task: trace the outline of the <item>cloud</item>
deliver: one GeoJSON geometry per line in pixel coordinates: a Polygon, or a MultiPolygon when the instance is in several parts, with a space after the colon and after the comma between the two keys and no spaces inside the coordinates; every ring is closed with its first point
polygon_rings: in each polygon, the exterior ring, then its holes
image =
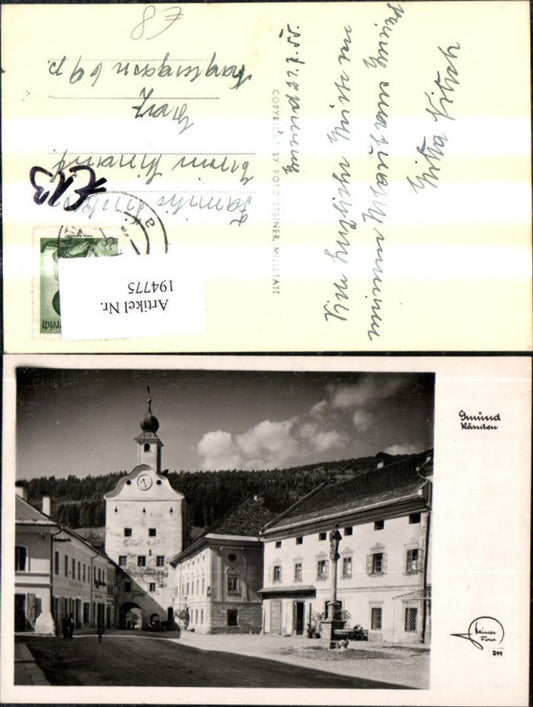
{"type": "Polygon", "coordinates": [[[298,460],[301,456],[301,447],[299,441],[290,433],[295,421],[289,420],[278,422],[266,420],[259,423],[242,434],[233,435],[223,431],[209,432],[204,435],[198,445],[198,452],[202,459],[202,466],[206,469],[221,469],[244,468],[257,469],[272,468],[287,465],[298,460]]]}
{"type": "Polygon", "coordinates": [[[228,469],[239,468],[241,465],[241,459],[238,448],[233,441],[230,433],[219,430],[206,433],[202,438],[197,447],[198,452],[203,459],[203,466],[207,469],[228,469]]]}
{"type": "Polygon", "coordinates": [[[343,447],[346,441],[344,434],[334,430],[328,431],[318,431],[311,441],[318,452],[324,452],[329,451],[335,448],[343,447]]]}
{"type": "Polygon", "coordinates": [[[353,415],[353,425],[357,431],[362,433],[368,431],[372,426],[375,420],[375,415],[367,410],[363,409],[354,411],[356,412],[353,415]]]}
{"type": "Polygon", "coordinates": [[[276,466],[283,464],[299,456],[299,442],[290,434],[294,423],[291,419],[279,422],[273,422],[269,420],[265,420],[241,435],[236,435],[236,442],[244,457],[250,460],[259,461],[263,467],[276,466]]]}
{"type": "MultiPolygon", "coordinates": [[[[412,385],[412,377],[401,375],[364,374],[353,384],[331,383],[325,386],[323,398],[296,417],[278,421],[266,419],[243,432],[233,434],[219,430],[205,434],[198,445],[198,452],[204,469],[258,469],[283,468],[316,460],[355,453],[358,437],[372,430],[371,437],[378,437],[383,419],[382,409],[384,402],[398,394],[407,384],[412,385]]],[[[393,455],[418,451],[414,444],[391,445],[385,451],[393,455]]],[[[367,444],[377,447],[372,441],[362,440],[367,444]]]]}
{"type": "Polygon", "coordinates": [[[380,403],[396,394],[400,390],[410,381],[406,376],[382,377],[372,377],[365,375],[356,384],[348,385],[330,384],[327,389],[330,403],[333,408],[339,408],[344,409],[361,407],[374,408],[380,403]]]}
{"type": "Polygon", "coordinates": [[[416,453],[422,450],[416,445],[408,443],[404,443],[400,444],[395,444],[388,447],[383,450],[386,453],[392,455],[407,454],[411,454],[416,453]]]}

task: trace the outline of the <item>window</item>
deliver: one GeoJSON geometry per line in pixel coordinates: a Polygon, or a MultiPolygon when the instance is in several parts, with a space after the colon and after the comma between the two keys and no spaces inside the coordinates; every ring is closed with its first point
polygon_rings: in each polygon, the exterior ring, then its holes
{"type": "Polygon", "coordinates": [[[64,560],[64,576],[67,577],[68,577],[68,566],[69,560],[68,555],[65,555],[64,560]]]}
{"type": "Polygon", "coordinates": [[[146,556],[140,555],[137,558],[137,566],[140,567],[145,567],[146,565],[146,556]]]}
{"type": "Polygon", "coordinates": [[[320,532],[319,535],[319,540],[322,541],[326,540],[327,538],[327,532],[320,532]]]}
{"type": "Polygon", "coordinates": [[[237,595],[235,594],[240,594],[239,577],[235,575],[227,575],[227,593],[237,595]]]}
{"type": "Polygon", "coordinates": [[[237,559],[237,557],[235,553],[230,553],[228,556],[228,560],[231,562],[235,562],[237,559]]]}
{"type": "Polygon", "coordinates": [[[238,610],[236,609],[228,609],[227,612],[227,626],[238,626],[238,610]]]}
{"type": "Polygon", "coordinates": [[[367,575],[380,575],[385,574],[386,570],[386,554],[382,552],[377,552],[370,554],[367,558],[367,575]]]}
{"type": "Polygon", "coordinates": [[[298,582],[302,581],[302,564],[303,563],[299,562],[294,564],[294,582],[298,582]]]}
{"type": "Polygon", "coordinates": [[[324,559],[318,560],[317,565],[317,580],[325,580],[328,576],[328,561],[324,559]]]}
{"type": "Polygon", "coordinates": [[[124,536],[127,537],[131,537],[132,535],[132,529],[130,528],[124,528],[124,536]]]}
{"type": "Polygon", "coordinates": [[[82,581],[85,582],[86,582],[86,566],[87,565],[83,564],[83,570],[82,581]]]}
{"type": "Polygon", "coordinates": [[[149,532],[148,533],[150,537],[155,537],[156,535],[156,529],[154,528],[149,528],[149,532]]]}
{"type": "Polygon", "coordinates": [[[409,524],[417,524],[421,522],[421,516],[420,512],[416,512],[418,513],[413,513],[409,515],[409,524]]]}
{"type": "Polygon", "coordinates": [[[78,581],[81,581],[81,563],[82,562],[78,561],[78,581]]]}
{"type": "Polygon", "coordinates": [[[406,607],[405,612],[405,632],[417,632],[417,616],[418,612],[417,608],[406,607]]]}
{"type": "Polygon", "coordinates": [[[150,445],[149,443],[145,443],[144,446],[144,452],[146,452],[150,451],[150,445]]]}
{"type": "Polygon", "coordinates": [[[156,557],[156,566],[159,567],[163,567],[165,563],[165,556],[159,555],[157,556],[156,557]]]}
{"type": "Polygon", "coordinates": [[[119,563],[118,561],[119,566],[126,566],[127,564],[127,556],[125,555],[119,555],[119,559],[118,557],[119,563]]]}
{"type": "Polygon", "coordinates": [[[371,630],[381,630],[382,626],[382,607],[371,607],[371,630]]]}
{"type": "Polygon", "coordinates": [[[131,592],[131,582],[127,581],[124,584],[124,591],[127,592],[131,592]]]}
{"type": "Polygon", "coordinates": [[[419,572],[421,569],[421,551],[417,548],[408,548],[406,555],[406,573],[410,574],[419,572]]]}
{"type": "Polygon", "coordinates": [[[351,527],[345,527],[344,530],[344,536],[349,536],[353,535],[353,527],[349,526],[351,527]]]}
{"type": "Polygon", "coordinates": [[[303,544],[303,538],[302,536],[298,536],[295,541],[297,545],[299,545],[303,544]]]}
{"type": "Polygon", "coordinates": [[[346,578],[351,577],[352,577],[352,558],[353,557],[349,556],[347,557],[343,557],[342,562],[342,577],[346,578]]]}
{"type": "Polygon", "coordinates": [[[59,552],[55,550],[54,557],[54,571],[56,575],[58,575],[60,570],[59,567],[60,563],[59,556],[59,552]]]}
{"type": "Polygon", "coordinates": [[[273,568],[273,582],[281,582],[281,565],[275,565],[273,568]]]}
{"type": "Polygon", "coordinates": [[[276,541],[275,543],[275,547],[277,548],[281,548],[282,544],[282,542],[280,541],[276,541]]]}
{"type": "Polygon", "coordinates": [[[384,520],[379,520],[374,522],[374,530],[382,530],[384,527],[384,520]]]}
{"type": "Polygon", "coordinates": [[[150,582],[149,585],[149,591],[151,592],[155,592],[156,590],[156,583],[154,582],[150,582]]]}
{"type": "Polygon", "coordinates": [[[74,558],[72,560],[72,578],[75,579],[76,573],[76,562],[74,558]]]}
{"type": "Polygon", "coordinates": [[[20,546],[15,546],[15,570],[24,572],[26,569],[27,551],[26,547],[20,546]]]}

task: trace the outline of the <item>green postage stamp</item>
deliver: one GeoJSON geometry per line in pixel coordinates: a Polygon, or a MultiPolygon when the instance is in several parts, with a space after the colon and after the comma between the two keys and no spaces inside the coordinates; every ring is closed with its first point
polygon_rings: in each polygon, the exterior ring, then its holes
{"type": "MultiPolygon", "coordinates": [[[[119,255],[119,238],[106,236],[103,228],[90,227],[74,228],[60,227],[56,233],[55,237],[39,237],[40,253],[39,304],[39,328],[40,334],[61,334],[61,325],[60,290],[59,284],[58,263],[58,258],[72,258],[105,257],[119,255]]],[[[51,233],[53,229],[39,229],[41,233],[45,230],[51,233]]]]}

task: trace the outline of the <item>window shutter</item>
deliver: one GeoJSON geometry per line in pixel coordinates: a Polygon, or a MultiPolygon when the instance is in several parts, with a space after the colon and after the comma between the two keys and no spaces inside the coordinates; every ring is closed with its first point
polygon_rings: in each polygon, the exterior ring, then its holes
{"type": "Polygon", "coordinates": [[[382,572],[383,574],[387,573],[388,566],[388,562],[387,561],[388,557],[386,553],[383,553],[382,556],[382,572]]]}
{"type": "Polygon", "coordinates": [[[373,556],[374,555],[371,554],[367,555],[366,564],[366,569],[367,575],[372,575],[373,567],[373,556]]]}
{"type": "Polygon", "coordinates": [[[418,550],[417,571],[421,572],[423,571],[424,563],[424,551],[421,549],[418,550]]]}

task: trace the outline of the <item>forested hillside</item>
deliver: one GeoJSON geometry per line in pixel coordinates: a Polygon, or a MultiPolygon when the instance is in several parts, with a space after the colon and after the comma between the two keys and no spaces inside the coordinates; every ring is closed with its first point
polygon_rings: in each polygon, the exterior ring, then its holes
{"type": "MultiPolygon", "coordinates": [[[[376,457],[345,460],[285,469],[277,469],[265,471],[200,471],[196,472],[174,471],[165,472],[172,487],[184,494],[188,504],[190,526],[207,527],[245,499],[257,494],[263,497],[266,507],[275,512],[282,511],[324,481],[333,482],[347,478],[376,465],[378,460],[389,455],[380,454],[376,457]]],[[[52,500],[52,519],[71,528],[93,528],[103,526],[105,522],[105,506],[102,496],[114,487],[119,478],[128,472],[122,471],[102,476],[90,476],[82,478],[70,475],[66,478],[44,477],[33,479],[27,483],[29,502],[39,507],[43,495],[50,495],[52,500]]]]}

